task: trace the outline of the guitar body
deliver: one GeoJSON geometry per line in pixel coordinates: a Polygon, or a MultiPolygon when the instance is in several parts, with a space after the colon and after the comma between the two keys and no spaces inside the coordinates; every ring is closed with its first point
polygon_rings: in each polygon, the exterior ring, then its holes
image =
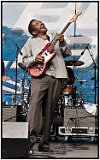
{"type": "Polygon", "coordinates": [[[54,58],[56,54],[55,53],[53,48],[49,53],[48,50],[49,46],[50,48],[50,43],[48,43],[41,52],[40,54],[43,58],[44,56],[44,62],[42,63],[38,63],[30,68],[28,68],[28,70],[29,74],[35,78],[37,78],[41,76],[45,71],[49,62],[54,58]]]}

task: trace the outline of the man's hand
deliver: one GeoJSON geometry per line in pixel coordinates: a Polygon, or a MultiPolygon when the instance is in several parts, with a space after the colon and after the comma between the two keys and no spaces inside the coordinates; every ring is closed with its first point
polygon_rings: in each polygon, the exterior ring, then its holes
{"type": "Polygon", "coordinates": [[[4,75],[3,77],[2,75],[2,81],[7,81],[11,80],[10,77],[4,75]]]}
{"type": "Polygon", "coordinates": [[[60,42],[63,42],[64,40],[64,35],[60,34],[57,33],[55,39],[60,42]]]}
{"type": "Polygon", "coordinates": [[[44,62],[44,58],[40,55],[38,54],[35,58],[36,63],[37,62],[41,62],[40,63],[44,62]]]}

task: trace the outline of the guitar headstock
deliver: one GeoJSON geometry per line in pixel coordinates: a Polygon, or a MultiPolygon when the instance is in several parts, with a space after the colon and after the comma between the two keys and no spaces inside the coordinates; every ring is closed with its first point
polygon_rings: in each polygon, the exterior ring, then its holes
{"type": "Polygon", "coordinates": [[[78,12],[70,19],[69,23],[75,22],[77,20],[78,16],[79,16],[83,13],[82,12],[78,12]]]}

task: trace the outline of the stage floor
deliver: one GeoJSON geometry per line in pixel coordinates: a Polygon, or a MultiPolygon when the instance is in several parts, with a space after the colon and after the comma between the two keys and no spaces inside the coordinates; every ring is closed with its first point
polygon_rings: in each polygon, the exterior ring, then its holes
{"type": "Polygon", "coordinates": [[[38,143],[35,144],[34,149],[34,154],[30,155],[29,159],[30,158],[37,158],[35,159],[44,158],[64,158],[68,159],[68,158],[72,159],[77,158],[83,159],[81,158],[91,158],[93,159],[98,158],[98,146],[95,142],[95,144],[91,143],[77,142],[68,143],[62,142],[51,142],[50,145],[50,149],[54,151],[46,153],[40,152],[39,152],[37,148],[38,148],[38,143]]]}

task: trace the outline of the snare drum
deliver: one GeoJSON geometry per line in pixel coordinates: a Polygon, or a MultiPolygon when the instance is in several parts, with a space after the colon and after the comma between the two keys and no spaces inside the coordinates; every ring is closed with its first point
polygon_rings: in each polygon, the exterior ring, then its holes
{"type": "Polygon", "coordinates": [[[64,94],[69,93],[71,93],[73,89],[73,86],[67,86],[63,91],[64,94]]]}

